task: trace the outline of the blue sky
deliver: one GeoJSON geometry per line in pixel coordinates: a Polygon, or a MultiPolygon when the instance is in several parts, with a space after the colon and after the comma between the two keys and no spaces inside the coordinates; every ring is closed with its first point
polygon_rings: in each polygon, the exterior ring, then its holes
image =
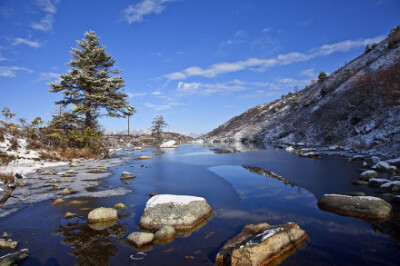
{"type": "MultiPolygon", "coordinates": [[[[115,67],[123,71],[121,75],[125,80],[125,92],[129,94],[129,102],[135,106],[137,112],[131,119],[134,128],[148,129],[154,116],[163,115],[171,130],[187,133],[206,133],[233,117],[254,106],[274,100],[298,87],[302,88],[321,71],[332,72],[363,52],[366,44],[381,40],[400,22],[400,0],[277,1],[257,0],[107,0],[86,1],[70,0],[1,0],[0,5],[0,108],[7,106],[20,117],[24,117],[29,121],[39,116],[49,121],[54,110],[54,102],[60,99],[61,95],[48,92],[49,87],[46,83],[56,80],[59,74],[67,72],[69,68],[65,65],[71,58],[69,52],[88,30],[94,30],[101,39],[101,44],[106,46],[106,51],[116,59],[115,67]]],[[[100,121],[104,128],[117,131],[126,129],[126,119],[105,118],[100,121]]]]}

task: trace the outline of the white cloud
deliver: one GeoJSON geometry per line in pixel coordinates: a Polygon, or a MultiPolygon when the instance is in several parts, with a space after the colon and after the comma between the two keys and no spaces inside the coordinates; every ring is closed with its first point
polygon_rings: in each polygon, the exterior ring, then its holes
{"type": "Polygon", "coordinates": [[[31,27],[35,29],[41,30],[46,32],[52,29],[54,21],[54,15],[52,14],[48,14],[38,22],[36,24],[35,22],[31,24],[31,27]]]}
{"type": "Polygon", "coordinates": [[[164,111],[170,109],[174,106],[178,105],[180,104],[174,103],[159,104],[145,103],[144,106],[150,108],[151,108],[157,111],[164,111]]]}
{"type": "Polygon", "coordinates": [[[264,98],[279,95],[279,92],[275,91],[260,90],[256,90],[251,93],[244,95],[240,96],[239,98],[247,99],[256,98],[264,98]]]}
{"type": "Polygon", "coordinates": [[[136,97],[142,97],[147,95],[147,92],[142,92],[144,93],[127,93],[127,94],[129,98],[136,97]]]}
{"type": "Polygon", "coordinates": [[[161,92],[159,91],[156,91],[152,92],[152,95],[161,95],[161,92]]]}
{"type": "Polygon", "coordinates": [[[36,0],[36,4],[47,14],[38,22],[35,22],[31,23],[31,28],[47,32],[48,31],[52,29],[54,21],[54,16],[57,11],[56,4],[58,4],[59,0],[36,0]]]}
{"type": "Polygon", "coordinates": [[[24,44],[34,48],[38,48],[42,45],[37,41],[33,41],[28,39],[20,38],[15,38],[13,43],[11,44],[14,46],[21,45],[19,44],[24,44]]]}
{"type": "Polygon", "coordinates": [[[9,60],[7,59],[0,54],[0,61],[2,61],[9,60]]]}
{"type": "Polygon", "coordinates": [[[55,5],[56,4],[60,1],[56,0],[54,1],[48,0],[36,0],[36,4],[40,7],[41,7],[43,11],[53,14],[57,12],[57,9],[55,5]]]}
{"type": "Polygon", "coordinates": [[[136,22],[142,22],[144,16],[152,14],[160,14],[165,8],[167,3],[173,2],[175,0],[144,0],[136,4],[128,6],[128,8],[123,11],[124,15],[124,17],[127,21],[130,24],[136,22]]]}
{"type": "Polygon", "coordinates": [[[310,78],[314,78],[318,75],[317,74],[313,68],[309,68],[311,69],[306,69],[300,72],[299,75],[301,76],[305,76],[310,78]]]}
{"type": "Polygon", "coordinates": [[[193,82],[191,83],[179,82],[177,86],[177,91],[184,94],[192,94],[196,92],[202,84],[200,83],[193,82]]]}
{"type": "Polygon", "coordinates": [[[282,78],[278,79],[278,81],[280,84],[285,85],[289,87],[299,87],[308,85],[311,82],[308,80],[298,80],[291,78],[282,78]]]}
{"type": "Polygon", "coordinates": [[[27,71],[29,73],[33,73],[33,71],[29,69],[23,67],[13,66],[12,67],[0,66],[0,77],[7,77],[11,78],[16,77],[16,72],[19,71],[27,71]]]}
{"type": "Polygon", "coordinates": [[[39,74],[39,79],[36,81],[40,82],[38,81],[56,82],[60,82],[61,81],[59,73],[51,72],[44,72],[39,74]]]}
{"type": "Polygon", "coordinates": [[[206,83],[190,82],[192,83],[179,82],[177,86],[177,92],[181,95],[188,95],[193,94],[198,92],[204,95],[210,95],[216,93],[230,93],[240,91],[248,89],[247,88],[245,83],[239,80],[234,80],[229,82],[217,83],[206,83]]]}
{"type": "Polygon", "coordinates": [[[165,75],[164,77],[170,80],[181,80],[196,76],[208,77],[207,78],[215,77],[221,74],[235,72],[248,69],[250,70],[262,72],[269,68],[282,65],[289,65],[298,62],[302,62],[321,56],[325,56],[337,52],[346,52],[353,48],[362,47],[369,43],[378,42],[386,36],[377,36],[379,37],[361,40],[348,40],[332,44],[321,45],[321,47],[309,50],[307,53],[292,52],[285,54],[281,54],[275,57],[266,59],[254,58],[247,58],[249,59],[233,62],[225,62],[213,64],[207,68],[203,68],[196,66],[189,67],[181,71],[165,75]]]}

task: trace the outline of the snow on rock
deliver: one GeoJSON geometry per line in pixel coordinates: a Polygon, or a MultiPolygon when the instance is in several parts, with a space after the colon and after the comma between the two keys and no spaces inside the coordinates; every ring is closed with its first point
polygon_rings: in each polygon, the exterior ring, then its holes
{"type": "Polygon", "coordinates": [[[264,223],[253,225],[253,224],[245,226],[240,234],[227,241],[217,254],[215,262],[216,265],[227,265],[227,261],[229,265],[265,265],[274,264],[275,261],[282,262],[291,253],[287,251],[292,250],[308,238],[307,234],[295,223],[289,223],[275,226],[264,223]]]}
{"type": "Polygon", "coordinates": [[[154,196],[148,200],[143,214],[140,220],[140,226],[145,229],[153,230],[163,225],[170,225],[176,229],[189,230],[208,219],[212,213],[212,209],[204,198],[192,196],[180,195],[161,194],[154,196]]]}
{"type": "Polygon", "coordinates": [[[394,165],[398,167],[400,167],[400,158],[396,158],[396,159],[387,160],[386,162],[392,165],[394,165]]]}
{"type": "Polygon", "coordinates": [[[379,162],[375,164],[372,168],[373,169],[375,169],[379,171],[395,171],[398,169],[394,166],[390,166],[388,162],[384,161],[379,161],[379,162]]]}
{"type": "Polygon", "coordinates": [[[341,215],[354,217],[364,219],[377,220],[390,218],[392,215],[392,206],[388,203],[380,198],[369,196],[353,196],[334,194],[325,194],[318,202],[318,206],[323,210],[335,213],[341,215]]]}
{"type": "Polygon", "coordinates": [[[291,146],[287,147],[284,149],[289,152],[293,152],[294,150],[295,149],[291,146]]]}
{"type": "Polygon", "coordinates": [[[165,142],[160,145],[160,148],[176,148],[179,146],[177,145],[175,140],[171,140],[166,142],[165,142]]]}
{"type": "Polygon", "coordinates": [[[363,172],[362,171],[360,179],[363,180],[367,181],[372,178],[377,178],[378,176],[377,172],[373,170],[367,170],[363,172]]]}

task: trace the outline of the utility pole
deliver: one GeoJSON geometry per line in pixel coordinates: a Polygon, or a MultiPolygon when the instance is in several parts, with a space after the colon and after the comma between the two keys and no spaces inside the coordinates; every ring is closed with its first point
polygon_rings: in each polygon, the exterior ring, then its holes
{"type": "Polygon", "coordinates": [[[128,137],[130,133],[130,122],[129,119],[130,121],[130,116],[128,114],[128,137]]]}

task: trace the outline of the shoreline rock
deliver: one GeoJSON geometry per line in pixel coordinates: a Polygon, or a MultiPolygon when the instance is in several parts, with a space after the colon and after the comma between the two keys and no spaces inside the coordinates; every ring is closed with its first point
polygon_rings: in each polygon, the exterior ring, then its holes
{"type": "Polygon", "coordinates": [[[331,212],[341,215],[364,219],[369,220],[381,220],[389,218],[392,216],[392,206],[387,202],[381,199],[376,197],[366,196],[353,196],[334,194],[326,194],[318,201],[318,205],[320,209],[331,212]]]}
{"type": "Polygon", "coordinates": [[[112,208],[108,208],[100,207],[101,208],[97,208],[89,212],[88,217],[88,222],[91,223],[99,223],[111,221],[116,220],[118,219],[118,215],[116,210],[112,208]]]}

